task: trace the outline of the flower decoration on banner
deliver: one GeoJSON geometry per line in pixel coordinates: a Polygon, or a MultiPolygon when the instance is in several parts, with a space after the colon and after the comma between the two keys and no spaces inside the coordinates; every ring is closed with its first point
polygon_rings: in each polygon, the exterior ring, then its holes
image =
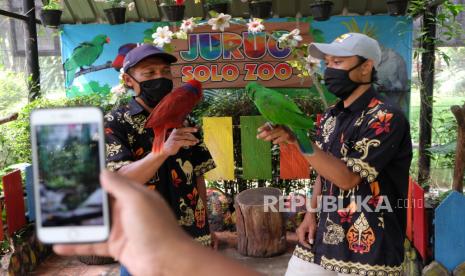
{"type": "Polygon", "coordinates": [[[219,31],[224,32],[225,28],[229,28],[230,26],[231,15],[220,13],[208,20],[208,25],[210,25],[212,26],[212,30],[216,31],[217,30],[221,30],[219,31]]]}
{"type": "Polygon", "coordinates": [[[263,32],[265,29],[265,27],[262,22],[263,22],[263,19],[255,18],[254,18],[248,23],[247,24],[248,28],[248,32],[255,34],[261,32],[263,32]]]}
{"type": "Polygon", "coordinates": [[[320,96],[325,108],[329,107],[324,96],[324,90],[322,86],[323,78],[321,71],[321,61],[309,55],[308,44],[302,43],[303,39],[300,29],[296,28],[291,31],[276,31],[269,33],[265,31],[264,20],[259,18],[252,18],[247,20],[242,18],[232,18],[230,14],[218,13],[214,11],[210,11],[211,18],[207,21],[202,21],[201,18],[190,18],[182,21],[181,26],[172,29],[180,29],[174,32],[167,26],[157,28],[155,32],[152,34],[153,42],[156,46],[163,48],[166,52],[172,52],[175,50],[171,43],[173,39],[187,39],[187,34],[193,32],[196,27],[210,25],[213,31],[219,31],[224,32],[233,25],[240,25],[246,27],[249,33],[255,34],[260,33],[264,33],[278,42],[281,48],[287,47],[291,49],[291,59],[287,61],[298,73],[298,77],[303,78],[311,78],[314,85],[320,96]]]}
{"type": "Polygon", "coordinates": [[[293,48],[297,47],[299,43],[303,40],[302,36],[300,35],[300,31],[299,29],[295,29],[290,32],[282,35],[278,38],[278,43],[279,41],[280,45],[290,47],[288,48],[293,48]]]}
{"type": "Polygon", "coordinates": [[[187,33],[192,32],[193,32],[194,28],[197,27],[197,21],[196,23],[195,18],[192,17],[186,20],[183,20],[180,28],[181,30],[182,31],[187,34],[187,33]]]}
{"type": "Polygon", "coordinates": [[[166,45],[164,44],[170,44],[174,34],[169,28],[168,26],[163,26],[165,27],[158,27],[156,31],[152,36],[154,40],[155,41],[153,41],[156,46],[162,48],[166,45]]]}
{"type": "Polygon", "coordinates": [[[135,3],[132,1],[128,2],[120,0],[93,0],[96,2],[105,3],[109,5],[113,8],[124,7],[128,7],[129,10],[131,10],[135,8],[135,3]]]}

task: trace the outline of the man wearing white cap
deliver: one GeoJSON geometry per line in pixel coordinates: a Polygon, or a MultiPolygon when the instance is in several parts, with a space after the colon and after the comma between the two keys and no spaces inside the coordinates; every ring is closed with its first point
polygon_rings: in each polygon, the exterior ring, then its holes
{"type": "MultiPolygon", "coordinates": [[[[314,43],[309,46],[311,56],[324,60],[326,64],[324,78],[327,89],[341,100],[327,110],[322,118],[314,146],[315,154],[305,156],[318,175],[314,188],[311,205],[318,210],[308,210],[302,223],[297,230],[299,242],[288,265],[286,276],[311,275],[401,275],[404,252],[403,246],[406,224],[406,210],[403,203],[407,197],[409,170],[412,154],[409,124],[402,111],[376,92],[372,84],[376,79],[376,71],[381,59],[381,51],[377,41],[363,34],[349,33],[339,37],[329,44],[321,43],[314,43]]],[[[272,128],[264,126],[259,129],[258,138],[278,144],[284,142],[296,144],[296,139],[291,131],[283,127],[272,128]]]]}

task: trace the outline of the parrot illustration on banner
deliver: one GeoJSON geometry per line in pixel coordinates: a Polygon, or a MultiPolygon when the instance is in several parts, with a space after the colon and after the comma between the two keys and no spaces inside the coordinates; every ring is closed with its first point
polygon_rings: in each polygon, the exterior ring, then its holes
{"type": "Polygon", "coordinates": [[[295,135],[298,142],[299,146],[303,153],[308,154],[313,154],[314,152],[312,145],[307,134],[309,129],[310,130],[314,128],[314,124],[312,119],[304,114],[292,99],[274,90],[265,87],[255,82],[251,82],[246,87],[246,92],[249,97],[254,103],[263,117],[273,125],[283,125],[289,127],[295,135]]]}
{"type": "Polygon", "coordinates": [[[133,49],[139,46],[141,44],[133,43],[128,43],[119,47],[117,56],[116,57],[112,63],[112,67],[117,71],[121,71],[119,70],[123,67],[123,63],[126,56],[128,52],[129,52],[133,49]]]}
{"type": "Polygon", "coordinates": [[[190,80],[184,85],[177,88],[164,97],[158,105],[153,110],[149,116],[145,125],[145,128],[152,128],[154,132],[154,141],[152,150],[155,152],[161,152],[166,136],[167,130],[181,127],[186,118],[186,117],[201,100],[203,94],[201,84],[198,80],[190,80]]]}
{"type": "Polygon", "coordinates": [[[77,69],[86,66],[91,66],[99,58],[102,53],[104,48],[104,44],[110,43],[110,38],[106,35],[100,34],[95,37],[90,41],[83,42],[76,47],[73,51],[71,55],[63,64],[66,75],[65,77],[66,87],[70,87],[74,80],[77,69]]]}

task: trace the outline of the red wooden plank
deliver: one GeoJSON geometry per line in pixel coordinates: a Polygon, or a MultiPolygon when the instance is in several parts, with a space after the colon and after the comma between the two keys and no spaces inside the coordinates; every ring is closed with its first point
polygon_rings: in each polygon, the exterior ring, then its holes
{"type": "Polygon", "coordinates": [[[5,200],[6,213],[8,229],[8,234],[11,235],[15,232],[23,227],[26,223],[25,212],[24,196],[22,185],[21,174],[19,169],[4,176],[3,177],[4,196],[5,200]]]}
{"type": "MultiPolygon", "coordinates": [[[[0,240],[3,240],[4,238],[3,222],[3,221],[0,217],[0,240]]],[[[1,215],[3,210],[2,209],[1,203],[0,206],[0,213],[1,215]]]]}
{"type": "MultiPolygon", "coordinates": [[[[308,162],[302,154],[301,154],[299,149],[294,145],[280,144],[280,179],[310,179],[310,166],[308,162]]],[[[317,130],[322,118],[322,114],[317,114],[315,123],[317,130]]]]}
{"type": "Polygon", "coordinates": [[[305,158],[300,152],[300,151],[295,145],[291,145],[283,143],[284,144],[280,144],[280,179],[306,179],[310,178],[310,167],[308,162],[305,158]]]}
{"type": "Polygon", "coordinates": [[[426,260],[427,256],[428,245],[427,241],[428,233],[425,210],[424,201],[424,191],[418,184],[414,182],[413,185],[413,198],[412,202],[413,206],[413,238],[414,246],[418,251],[421,256],[422,256],[423,260],[426,260]]]}
{"type": "Polygon", "coordinates": [[[413,210],[412,206],[413,188],[413,182],[412,178],[409,178],[409,183],[407,199],[407,220],[406,235],[408,239],[412,242],[413,242],[413,210]]]}

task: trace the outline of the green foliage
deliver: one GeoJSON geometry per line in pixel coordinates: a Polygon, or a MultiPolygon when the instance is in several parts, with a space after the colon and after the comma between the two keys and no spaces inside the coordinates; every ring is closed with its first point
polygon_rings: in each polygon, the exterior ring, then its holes
{"type": "Polygon", "coordinates": [[[26,100],[28,95],[27,84],[26,86],[25,75],[22,73],[18,73],[2,68],[0,71],[0,117],[5,116],[17,111],[26,100]]]}
{"type": "MultiPolygon", "coordinates": [[[[465,96],[465,72],[463,69],[465,66],[465,47],[439,47],[441,54],[448,56],[450,60],[446,63],[445,61],[440,63],[436,64],[435,84],[438,89],[442,94],[447,95],[465,96]]],[[[436,57],[441,60],[440,56],[436,57]]],[[[459,102],[455,104],[461,104],[459,102]]]]}
{"type": "MultiPolygon", "coordinates": [[[[455,4],[453,0],[446,0],[440,5],[436,15],[434,17],[428,9],[430,2],[429,0],[410,0],[407,14],[409,17],[414,18],[419,15],[425,15],[429,24],[435,24],[437,29],[437,34],[435,38],[428,38],[426,28],[429,26],[422,26],[418,33],[417,37],[415,38],[420,46],[414,51],[414,58],[418,58],[423,53],[427,50],[423,47],[427,43],[432,43],[437,47],[445,44],[445,43],[454,39],[461,39],[465,33],[458,18],[456,17],[465,11],[465,6],[462,4],[455,4]]],[[[449,55],[440,49],[436,49],[440,57],[448,64],[451,60],[449,55]]]]}
{"type": "Polygon", "coordinates": [[[107,84],[101,86],[99,82],[95,81],[91,81],[87,83],[85,83],[82,87],[82,88],[75,86],[73,86],[67,89],[66,92],[67,97],[71,98],[83,96],[87,96],[96,94],[100,95],[104,97],[109,95],[111,91],[111,87],[107,84]]]}
{"type": "Polygon", "coordinates": [[[42,9],[45,10],[61,10],[62,8],[61,1],[59,0],[43,0],[43,5],[42,9]]]}
{"type": "Polygon", "coordinates": [[[28,104],[19,112],[19,116],[17,120],[0,126],[0,142],[3,145],[2,150],[8,155],[8,159],[4,161],[3,167],[6,166],[17,163],[31,163],[30,127],[29,120],[30,114],[34,109],[41,108],[66,107],[75,106],[96,106],[101,108],[106,112],[110,110],[114,105],[111,101],[111,95],[90,95],[66,99],[55,99],[55,100],[40,98],[28,104]]]}
{"type": "Polygon", "coordinates": [[[432,160],[435,161],[435,168],[451,168],[454,166],[455,156],[455,148],[450,145],[456,145],[457,131],[457,124],[452,113],[446,109],[437,113],[437,118],[435,118],[436,126],[433,127],[434,135],[433,145],[438,145],[430,149],[432,160]],[[447,150],[447,148],[451,149],[453,150],[447,150]]]}

